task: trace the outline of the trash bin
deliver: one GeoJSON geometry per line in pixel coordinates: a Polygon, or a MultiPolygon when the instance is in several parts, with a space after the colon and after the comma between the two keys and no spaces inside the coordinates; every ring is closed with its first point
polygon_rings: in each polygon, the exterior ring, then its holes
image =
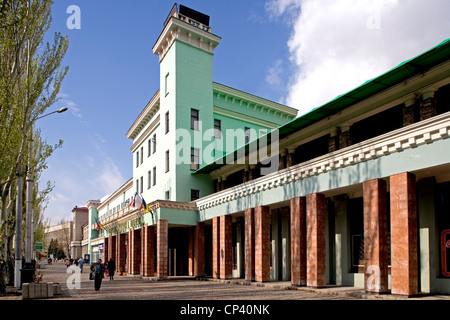
{"type": "Polygon", "coordinates": [[[30,283],[34,281],[34,277],[35,271],[34,265],[31,263],[25,263],[22,269],[20,269],[21,275],[21,288],[23,283],[30,283]]]}

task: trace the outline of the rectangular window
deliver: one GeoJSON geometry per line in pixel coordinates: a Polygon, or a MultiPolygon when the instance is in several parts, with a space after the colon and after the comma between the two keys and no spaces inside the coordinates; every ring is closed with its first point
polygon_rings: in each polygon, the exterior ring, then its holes
{"type": "Polygon", "coordinates": [[[170,191],[166,191],[165,194],[165,200],[170,200],[170,191]]]}
{"type": "Polygon", "coordinates": [[[139,181],[137,178],[136,183],[136,193],[139,194],[139,181]]]}
{"type": "Polygon", "coordinates": [[[216,139],[220,139],[222,138],[221,125],[221,120],[214,119],[214,134],[216,139]]]}
{"type": "Polygon", "coordinates": [[[249,143],[250,141],[250,128],[246,127],[245,128],[245,144],[249,143]]]}
{"type": "Polygon", "coordinates": [[[191,164],[190,166],[191,170],[198,170],[200,166],[200,150],[195,148],[191,148],[191,164]]]}
{"type": "Polygon", "coordinates": [[[165,133],[168,133],[169,131],[169,112],[170,111],[166,112],[165,117],[165,133]]]}
{"type": "Polygon", "coordinates": [[[199,111],[195,109],[191,109],[191,129],[195,130],[199,130],[199,111]]]}
{"type": "Polygon", "coordinates": [[[143,153],[144,155],[143,147],[141,147],[140,160],[140,164],[144,163],[143,162],[143,153]]]}
{"type": "Polygon", "coordinates": [[[149,170],[148,173],[148,189],[152,188],[151,187],[151,170],[149,170]]]}
{"type": "Polygon", "coordinates": [[[153,185],[156,185],[156,167],[153,167],[153,185]]]}
{"type": "Polygon", "coordinates": [[[139,151],[137,151],[136,154],[136,167],[140,166],[139,165],[139,151]]]}
{"type": "Polygon", "coordinates": [[[152,140],[152,153],[155,153],[156,151],[156,134],[154,134],[152,140]]]}
{"type": "Polygon", "coordinates": [[[141,175],[140,180],[140,188],[142,194],[143,191],[143,178],[141,175]]]}
{"type": "Polygon", "coordinates": [[[169,150],[166,151],[165,167],[165,172],[168,172],[169,170],[169,150]]]}
{"type": "Polygon", "coordinates": [[[169,73],[167,73],[165,77],[165,95],[167,96],[169,93],[168,87],[168,83],[169,73]]]}
{"type": "Polygon", "coordinates": [[[199,190],[191,189],[191,201],[194,201],[200,198],[200,192],[199,190]]]}
{"type": "Polygon", "coordinates": [[[151,139],[149,139],[148,142],[148,158],[151,154],[151,139]]]}

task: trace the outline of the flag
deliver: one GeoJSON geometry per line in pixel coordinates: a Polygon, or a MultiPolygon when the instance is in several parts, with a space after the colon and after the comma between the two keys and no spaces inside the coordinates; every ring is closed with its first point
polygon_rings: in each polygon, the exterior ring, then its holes
{"type": "Polygon", "coordinates": [[[97,231],[101,229],[104,229],[103,225],[101,224],[97,218],[96,219],[97,227],[97,231]]]}
{"type": "Polygon", "coordinates": [[[135,199],[137,195],[137,191],[134,196],[132,201],[130,202],[129,207],[134,207],[135,205],[135,199]]]}
{"type": "Polygon", "coordinates": [[[142,198],[142,204],[141,209],[143,209],[145,213],[148,213],[149,211],[149,209],[143,197],[142,198]]]}
{"type": "Polygon", "coordinates": [[[135,195],[129,206],[129,207],[138,208],[139,210],[142,209],[143,202],[141,197],[136,193],[135,194],[135,195]]]}

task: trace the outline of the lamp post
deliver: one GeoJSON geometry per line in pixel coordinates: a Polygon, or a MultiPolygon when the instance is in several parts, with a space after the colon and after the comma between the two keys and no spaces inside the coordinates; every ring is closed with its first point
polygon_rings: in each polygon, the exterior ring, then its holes
{"type": "MultiPolygon", "coordinates": [[[[26,270],[27,279],[22,279],[19,272],[20,268],[22,249],[22,224],[21,220],[22,204],[22,178],[19,173],[17,185],[18,191],[16,210],[16,239],[15,262],[15,287],[21,287],[22,282],[31,282],[34,274],[34,267],[31,262],[33,249],[32,248],[34,239],[33,235],[34,231],[33,206],[32,208],[33,201],[32,197],[33,185],[32,159],[33,149],[33,140],[32,136],[33,130],[33,124],[37,120],[55,113],[62,113],[68,110],[67,106],[36,118],[31,124],[31,131],[29,145],[29,152],[27,176],[26,178],[27,188],[26,217],[26,227],[25,250],[25,264],[21,271],[26,270]]],[[[21,168],[19,170],[20,173],[21,168]]]]}

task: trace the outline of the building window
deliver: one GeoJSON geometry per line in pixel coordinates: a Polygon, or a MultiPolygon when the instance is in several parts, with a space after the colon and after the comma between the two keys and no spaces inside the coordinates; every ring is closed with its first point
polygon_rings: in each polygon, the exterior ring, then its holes
{"type": "Polygon", "coordinates": [[[151,139],[149,139],[148,142],[148,158],[151,154],[151,139]]]}
{"type": "Polygon", "coordinates": [[[170,191],[166,191],[165,194],[165,200],[170,200],[170,191]]]}
{"type": "Polygon", "coordinates": [[[136,154],[136,167],[140,166],[139,165],[139,151],[137,151],[136,154]]]}
{"type": "Polygon", "coordinates": [[[191,201],[194,201],[200,198],[200,192],[199,190],[191,189],[191,201]]]}
{"type": "Polygon", "coordinates": [[[249,143],[250,141],[250,128],[246,127],[245,128],[245,144],[249,143]]]}
{"type": "Polygon", "coordinates": [[[168,133],[169,131],[169,112],[170,111],[166,112],[165,117],[165,133],[168,133]]]}
{"type": "Polygon", "coordinates": [[[221,120],[215,119],[214,119],[214,134],[216,139],[220,139],[222,138],[221,125],[221,120]]]}
{"type": "Polygon", "coordinates": [[[136,183],[136,193],[139,194],[139,181],[137,178],[136,183]]]}
{"type": "Polygon", "coordinates": [[[140,180],[140,188],[142,194],[143,191],[143,178],[141,175],[140,180]]]}
{"type": "Polygon", "coordinates": [[[152,140],[152,146],[153,144],[152,149],[152,153],[155,153],[156,151],[156,134],[154,134],[152,140]]]}
{"type": "Polygon", "coordinates": [[[143,153],[144,155],[143,147],[141,147],[140,160],[140,164],[144,163],[143,162],[143,153]]]}
{"type": "Polygon", "coordinates": [[[168,172],[169,170],[169,150],[166,151],[165,167],[165,172],[168,172]]]}
{"type": "Polygon", "coordinates": [[[165,77],[165,95],[167,96],[169,93],[168,87],[168,83],[169,73],[167,73],[165,77]]]}
{"type": "Polygon", "coordinates": [[[191,148],[191,164],[190,166],[191,170],[198,170],[200,166],[200,150],[195,148],[191,148]]]}
{"type": "Polygon", "coordinates": [[[151,170],[149,170],[148,173],[148,189],[152,188],[151,187],[151,170]]]}
{"type": "Polygon", "coordinates": [[[153,167],[153,185],[156,185],[156,167],[153,167]]]}
{"type": "Polygon", "coordinates": [[[195,109],[191,109],[191,129],[195,130],[199,130],[199,111],[195,109]]]}

